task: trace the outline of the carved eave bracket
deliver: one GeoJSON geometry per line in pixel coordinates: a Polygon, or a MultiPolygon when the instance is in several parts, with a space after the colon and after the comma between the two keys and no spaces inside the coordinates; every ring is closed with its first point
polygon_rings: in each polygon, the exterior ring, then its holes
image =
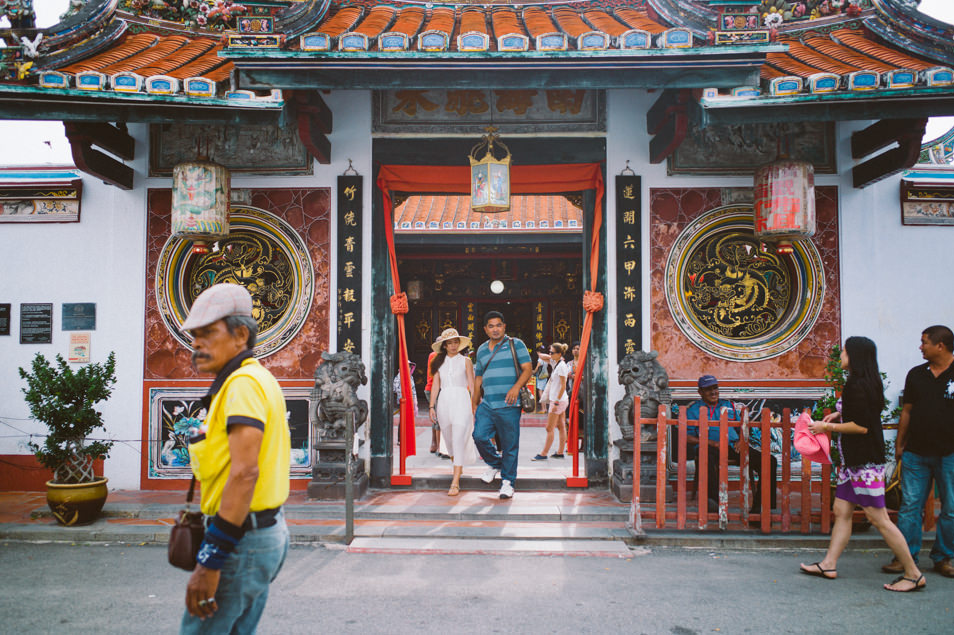
{"type": "Polygon", "coordinates": [[[675,151],[686,137],[689,122],[688,109],[691,98],[691,91],[687,89],[666,89],[660,96],[647,113],[647,130],[653,137],[650,142],[650,162],[654,164],[661,163],[675,151]]]}
{"type": "Polygon", "coordinates": [[[893,119],[880,121],[862,130],[853,133],[851,139],[852,158],[859,159],[897,143],[896,147],[876,155],[852,168],[853,184],[855,188],[862,188],[882,180],[913,166],[919,159],[927,118],[893,119]]]}
{"type": "Polygon", "coordinates": [[[316,91],[293,91],[289,100],[290,111],[297,128],[300,139],[310,154],[321,164],[331,164],[331,143],[326,135],[331,134],[333,118],[331,110],[316,91]]]}
{"type": "Polygon", "coordinates": [[[107,183],[125,190],[133,190],[134,173],[133,169],[109,155],[93,148],[94,145],[122,159],[129,160],[134,159],[135,141],[128,133],[124,123],[113,125],[108,123],[64,121],[66,135],[71,145],[73,160],[78,169],[107,183]]]}

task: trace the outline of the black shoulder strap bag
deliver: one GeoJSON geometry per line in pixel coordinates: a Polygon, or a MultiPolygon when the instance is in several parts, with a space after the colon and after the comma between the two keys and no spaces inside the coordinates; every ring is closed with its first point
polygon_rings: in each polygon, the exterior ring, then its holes
{"type": "MultiPolygon", "coordinates": [[[[519,399],[521,410],[526,413],[529,413],[535,411],[536,406],[534,397],[531,394],[528,388],[525,385],[520,387],[519,392],[519,399]]],[[[517,361],[513,339],[509,338],[510,340],[512,356],[515,368],[516,376],[515,381],[519,380],[521,373],[519,365],[517,361]]]]}

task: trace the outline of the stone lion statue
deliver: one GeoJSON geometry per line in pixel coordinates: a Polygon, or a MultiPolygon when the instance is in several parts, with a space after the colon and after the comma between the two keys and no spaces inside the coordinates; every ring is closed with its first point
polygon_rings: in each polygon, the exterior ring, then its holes
{"type": "MultiPolygon", "coordinates": [[[[659,405],[664,405],[668,407],[671,402],[668,373],[657,359],[658,351],[645,352],[641,350],[626,355],[620,362],[618,368],[618,380],[625,390],[624,398],[616,402],[614,409],[616,419],[625,440],[631,441],[633,437],[633,399],[638,395],[641,399],[641,410],[640,417],[657,417],[659,405]]],[[[648,441],[655,439],[655,431],[647,427],[641,435],[641,440],[648,441]]]]}
{"type": "Polygon", "coordinates": [[[333,353],[322,352],[322,362],[315,371],[313,396],[316,403],[316,419],[319,441],[344,440],[347,412],[354,412],[354,429],[358,428],[367,418],[368,406],[366,401],[357,398],[356,388],[367,383],[364,365],[358,355],[345,351],[333,353]]]}

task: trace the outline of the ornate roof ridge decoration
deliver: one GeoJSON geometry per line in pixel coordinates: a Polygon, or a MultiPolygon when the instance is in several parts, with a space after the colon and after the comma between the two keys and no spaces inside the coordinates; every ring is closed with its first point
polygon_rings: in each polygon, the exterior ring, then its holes
{"type": "Polygon", "coordinates": [[[119,0],[89,0],[75,13],[61,16],[62,20],[58,23],[42,30],[44,37],[39,46],[40,54],[51,55],[64,48],[68,48],[96,36],[97,33],[105,29],[112,19],[119,0]]]}
{"type": "Polygon", "coordinates": [[[710,6],[704,6],[700,2],[692,0],[647,0],[646,3],[649,9],[650,17],[658,21],[667,23],[671,26],[686,28],[692,31],[693,35],[704,40],[710,32],[718,27],[720,12],[710,6]]]}
{"type": "Polygon", "coordinates": [[[275,17],[275,32],[284,34],[289,38],[295,38],[314,29],[323,20],[332,4],[332,0],[307,0],[303,2],[292,4],[277,13],[275,17]]]}
{"type": "Polygon", "coordinates": [[[865,26],[873,33],[888,42],[894,43],[918,55],[926,57],[954,67],[954,49],[951,44],[954,39],[954,25],[947,24],[918,11],[916,2],[912,0],[873,0],[878,14],[865,20],[865,26]]]}

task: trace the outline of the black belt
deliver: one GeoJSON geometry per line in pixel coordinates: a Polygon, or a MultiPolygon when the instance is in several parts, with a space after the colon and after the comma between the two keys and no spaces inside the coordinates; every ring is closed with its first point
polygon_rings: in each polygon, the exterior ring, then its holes
{"type": "Polygon", "coordinates": [[[282,510],[281,506],[275,508],[254,512],[250,512],[243,523],[242,528],[247,531],[255,529],[262,529],[273,526],[277,523],[276,517],[282,510]]]}
{"type": "MultiPolygon", "coordinates": [[[[275,508],[249,513],[242,525],[242,529],[245,531],[268,528],[276,524],[278,514],[282,511],[282,507],[280,506],[275,508]]],[[[204,524],[206,528],[210,525],[214,516],[207,516],[204,519],[204,524]]]]}

